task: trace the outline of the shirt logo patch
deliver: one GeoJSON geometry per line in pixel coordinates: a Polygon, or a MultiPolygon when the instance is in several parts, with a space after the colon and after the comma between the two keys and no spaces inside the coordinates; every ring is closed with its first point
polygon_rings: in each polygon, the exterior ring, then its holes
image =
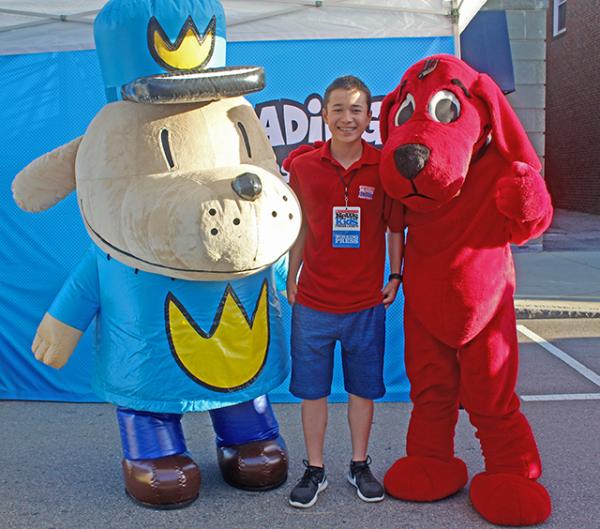
{"type": "Polygon", "coordinates": [[[374,187],[361,185],[360,187],[359,185],[359,195],[358,195],[360,199],[372,200],[374,195],[375,189],[374,187]]]}

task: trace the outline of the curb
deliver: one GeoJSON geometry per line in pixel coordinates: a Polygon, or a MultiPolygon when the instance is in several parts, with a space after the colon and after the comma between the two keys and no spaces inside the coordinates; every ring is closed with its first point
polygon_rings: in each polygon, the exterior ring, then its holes
{"type": "Polygon", "coordinates": [[[573,319],[578,318],[582,319],[591,318],[600,318],[600,303],[596,302],[576,302],[528,300],[515,300],[515,310],[517,319],[573,319]]]}

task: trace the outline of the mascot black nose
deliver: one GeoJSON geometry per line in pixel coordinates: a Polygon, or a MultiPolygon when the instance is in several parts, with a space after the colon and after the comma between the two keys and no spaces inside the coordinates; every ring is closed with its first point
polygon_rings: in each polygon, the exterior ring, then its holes
{"type": "Polygon", "coordinates": [[[258,198],[262,191],[262,183],[257,174],[246,172],[237,176],[232,183],[232,187],[237,195],[246,200],[252,201],[258,198]]]}
{"type": "Polygon", "coordinates": [[[406,144],[397,148],[394,153],[394,158],[396,166],[402,175],[409,180],[413,180],[424,167],[430,155],[430,149],[423,145],[419,144],[406,144]]]}

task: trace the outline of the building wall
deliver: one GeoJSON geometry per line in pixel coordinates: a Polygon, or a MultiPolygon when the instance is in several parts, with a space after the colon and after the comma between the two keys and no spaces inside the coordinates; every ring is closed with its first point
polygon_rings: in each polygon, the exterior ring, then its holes
{"type": "Polygon", "coordinates": [[[542,162],[544,161],[545,147],[545,93],[546,71],[546,10],[549,0],[488,0],[482,9],[487,10],[506,10],[515,77],[516,91],[508,97],[513,107],[520,118],[542,162]]]}
{"type": "Polygon", "coordinates": [[[599,110],[600,92],[600,6],[597,0],[567,0],[566,32],[553,38],[553,0],[550,0],[547,19],[548,40],[547,45],[546,175],[555,205],[560,208],[596,214],[600,214],[600,114],[599,110]]]}

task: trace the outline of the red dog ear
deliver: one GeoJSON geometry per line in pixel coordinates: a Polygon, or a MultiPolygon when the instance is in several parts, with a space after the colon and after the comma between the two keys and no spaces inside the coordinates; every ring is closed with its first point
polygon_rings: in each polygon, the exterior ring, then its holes
{"type": "Polygon", "coordinates": [[[527,163],[537,171],[541,170],[541,163],[519,119],[509,103],[506,97],[496,83],[487,74],[480,74],[472,89],[473,93],[486,103],[492,122],[492,136],[502,156],[510,162],[519,161],[527,163]]]}
{"type": "Polygon", "coordinates": [[[381,104],[379,115],[379,124],[381,140],[382,144],[387,140],[388,134],[389,112],[391,108],[396,101],[397,97],[400,92],[400,84],[395,90],[386,95],[381,104]]]}

